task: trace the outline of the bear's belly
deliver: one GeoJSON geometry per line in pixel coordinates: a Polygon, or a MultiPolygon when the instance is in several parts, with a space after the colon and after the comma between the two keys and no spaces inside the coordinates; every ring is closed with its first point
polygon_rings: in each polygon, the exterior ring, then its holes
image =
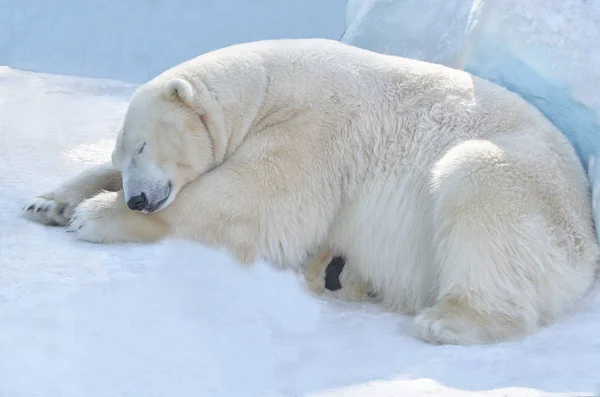
{"type": "Polygon", "coordinates": [[[425,183],[411,182],[390,177],[371,181],[353,203],[343,208],[330,236],[331,247],[346,258],[349,269],[359,274],[364,280],[372,283],[378,296],[382,298],[384,304],[398,311],[412,314],[433,303],[437,290],[434,278],[435,259],[432,238],[431,201],[425,183]]]}

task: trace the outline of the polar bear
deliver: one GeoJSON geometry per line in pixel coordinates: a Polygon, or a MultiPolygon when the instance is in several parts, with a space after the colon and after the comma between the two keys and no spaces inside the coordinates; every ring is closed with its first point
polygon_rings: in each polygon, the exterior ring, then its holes
{"type": "Polygon", "coordinates": [[[386,308],[414,316],[414,335],[433,344],[491,343],[524,337],[568,313],[592,286],[599,254],[591,211],[589,185],[584,170],[568,140],[538,111],[515,93],[462,71],[420,61],[380,54],[323,38],[261,41],[225,47],[180,64],[140,86],[131,99],[109,163],[87,171],[49,193],[40,195],[24,207],[24,216],[45,224],[65,225],[79,239],[98,243],[151,242],[169,236],[195,240],[230,252],[242,265],[261,259],[281,268],[312,272],[314,290],[319,290],[319,275],[333,254],[345,257],[345,278],[352,280],[358,298],[374,294],[386,308]]]}

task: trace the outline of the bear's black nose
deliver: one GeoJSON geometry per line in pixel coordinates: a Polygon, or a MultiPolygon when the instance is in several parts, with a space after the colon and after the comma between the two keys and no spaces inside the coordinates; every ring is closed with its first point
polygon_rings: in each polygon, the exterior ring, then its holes
{"type": "Polygon", "coordinates": [[[144,209],[147,205],[148,203],[147,198],[144,192],[143,192],[139,195],[133,196],[128,200],[127,205],[131,210],[135,210],[140,211],[144,209]]]}

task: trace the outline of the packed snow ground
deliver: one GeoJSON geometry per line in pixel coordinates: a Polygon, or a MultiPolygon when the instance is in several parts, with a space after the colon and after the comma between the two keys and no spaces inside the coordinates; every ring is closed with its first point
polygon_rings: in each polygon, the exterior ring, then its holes
{"type": "Polygon", "coordinates": [[[345,304],[310,295],[299,277],[259,264],[247,270],[237,265],[227,255],[193,242],[169,241],[151,245],[99,245],[77,242],[61,228],[44,227],[18,217],[22,204],[37,193],[49,189],[86,166],[109,159],[113,139],[134,86],[120,82],[31,73],[0,66],[0,290],[0,396],[5,397],[221,396],[234,397],[273,396],[422,396],[437,393],[452,396],[500,396],[591,395],[600,385],[600,299],[592,294],[575,314],[523,341],[487,346],[430,346],[410,336],[410,317],[384,312],[372,305],[345,304]]]}

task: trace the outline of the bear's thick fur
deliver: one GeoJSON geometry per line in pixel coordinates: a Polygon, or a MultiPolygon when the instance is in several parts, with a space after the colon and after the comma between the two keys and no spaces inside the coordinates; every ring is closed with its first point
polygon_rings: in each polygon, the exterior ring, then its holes
{"type": "Polygon", "coordinates": [[[229,250],[243,264],[262,258],[277,266],[305,270],[307,262],[314,278],[327,260],[311,260],[339,254],[347,258],[343,276],[354,283],[357,294],[374,294],[391,309],[415,315],[415,335],[433,343],[486,343],[524,336],[568,312],[593,284],[598,254],[586,175],[570,143],[539,111],[512,92],[462,71],[423,62],[378,54],[330,40],[305,39],[256,42],[228,47],[182,63],[141,86],[131,100],[110,164],[92,170],[24,206],[25,216],[42,223],[67,224],[78,238],[92,242],[153,241],[169,235],[192,239],[229,250]],[[97,194],[100,188],[114,191],[97,194]]]}

